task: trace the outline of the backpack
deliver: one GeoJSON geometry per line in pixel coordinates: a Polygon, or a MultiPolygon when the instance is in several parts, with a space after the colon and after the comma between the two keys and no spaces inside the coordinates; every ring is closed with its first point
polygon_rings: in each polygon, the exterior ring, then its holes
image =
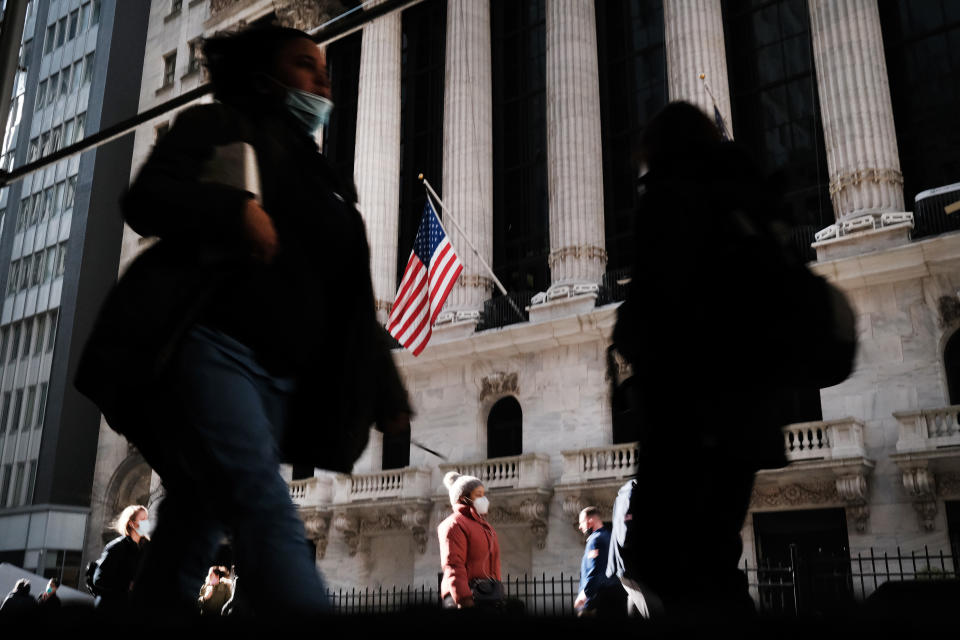
{"type": "Polygon", "coordinates": [[[85,571],[85,585],[88,591],[95,596],[100,596],[100,591],[94,584],[94,577],[96,572],[99,567],[99,562],[96,560],[91,560],[87,565],[85,571]]]}

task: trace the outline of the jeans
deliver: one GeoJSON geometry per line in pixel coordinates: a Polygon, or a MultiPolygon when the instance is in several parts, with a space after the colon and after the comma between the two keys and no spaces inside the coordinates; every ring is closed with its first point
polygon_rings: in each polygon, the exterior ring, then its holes
{"type": "Polygon", "coordinates": [[[291,380],[273,378],[255,361],[252,351],[227,335],[199,326],[189,332],[171,366],[167,394],[172,406],[165,412],[183,421],[171,426],[171,442],[164,453],[163,476],[165,495],[160,505],[156,529],[134,591],[134,603],[146,607],[197,609],[197,597],[217,547],[227,531],[232,535],[234,557],[238,575],[242,576],[244,605],[253,610],[275,614],[312,615],[326,610],[325,589],[306,540],[304,527],[291,500],[287,484],[279,474],[278,442],[293,384],[291,380]]]}

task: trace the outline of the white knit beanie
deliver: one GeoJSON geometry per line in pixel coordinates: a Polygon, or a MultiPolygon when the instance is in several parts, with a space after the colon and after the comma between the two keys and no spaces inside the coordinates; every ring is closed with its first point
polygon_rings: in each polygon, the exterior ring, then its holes
{"type": "Polygon", "coordinates": [[[469,497],[473,490],[483,484],[480,479],[473,476],[462,475],[455,471],[450,471],[444,476],[443,483],[448,489],[451,506],[456,506],[463,497],[469,497]]]}

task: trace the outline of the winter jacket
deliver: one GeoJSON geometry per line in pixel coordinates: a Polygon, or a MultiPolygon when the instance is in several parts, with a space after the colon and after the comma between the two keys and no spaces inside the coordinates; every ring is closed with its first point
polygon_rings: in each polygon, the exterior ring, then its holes
{"type": "Polygon", "coordinates": [[[28,615],[37,611],[37,604],[33,597],[27,592],[10,591],[0,605],[0,619],[6,619],[19,617],[28,615]]]}
{"type": "Polygon", "coordinates": [[[500,566],[500,551],[496,532],[483,516],[479,515],[474,508],[461,504],[454,506],[454,512],[438,525],[438,533],[443,574],[441,586],[441,599],[449,594],[457,604],[461,604],[464,599],[473,595],[468,583],[475,578],[492,578],[501,579],[500,566]]]}
{"type": "Polygon", "coordinates": [[[166,365],[193,324],[204,324],[232,336],[253,350],[259,362],[274,375],[296,378],[298,390],[291,401],[291,412],[281,449],[283,461],[347,472],[368,443],[369,427],[410,411],[408,399],[391,356],[389,338],[376,319],[366,235],[352,183],[340,179],[309,137],[282,107],[239,108],[218,102],[185,109],[148,159],[122,202],[126,221],[137,234],[160,239],[133,262],[105,302],[81,360],[75,386],[97,404],[111,426],[137,446],[154,469],[162,464],[169,429],[180,421],[163,416],[166,365]],[[253,260],[242,229],[242,212],[252,194],[241,187],[199,179],[218,148],[241,142],[252,145],[257,159],[262,207],[275,223],[279,252],[269,265],[253,260]]]}
{"type": "Polygon", "coordinates": [[[135,577],[144,546],[137,543],[129,536],[120,536],[107,543],[98,561],[98,565],[94,574],[93,583],[99,593],[98,600],[98,606],[107,605],[125,605],[128,599],[131,585],[135,577]]]}

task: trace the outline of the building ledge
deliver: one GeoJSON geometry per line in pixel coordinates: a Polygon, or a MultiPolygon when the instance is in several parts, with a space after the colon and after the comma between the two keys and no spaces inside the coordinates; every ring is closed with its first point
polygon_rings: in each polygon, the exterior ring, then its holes
{"type": "Polygon", "coordinates": [[[960,266],[960,232],[954,232],[875,252],[810,264],[811,271],[844,289],[854,289],[921,278],[958,270],[960,266]]]}

